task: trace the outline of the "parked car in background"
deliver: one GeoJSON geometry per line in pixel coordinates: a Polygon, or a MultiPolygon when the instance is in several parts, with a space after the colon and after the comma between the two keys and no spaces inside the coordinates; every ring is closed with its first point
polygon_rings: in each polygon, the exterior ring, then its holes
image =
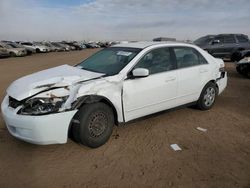
{"type": "Polygon", "coordinates": [[[36,48],[34,44],[30,42],[23,42],[19,41],[18,44],[20,44],[26,48],[30,48],[36,51],[36,48]]]}
{"type": "Polygon", "coordinates": [[[20,44],[26,47],[29,47],[35,49],[37,53],[44,52],[48,52],[49,51],[47,47],[39,43],[35,43],[34,41],[34,43],[30,42],[19,42],[20,44]]]}
{"type": "Polygon", "coordinates": [[[180,43],[165,43],[143,42],[139,43],[120,44],[113,47],[103,49],[74,67],[69,65],[64,65],[35,73],[16,80],[8,87],[6,95],[1,106],[3,117],[10,133],[15,137],[25,141],[37,144],[45,144],[66,143],[69,134],[77,142],[94,148],[103,145],[111,136],[114,124],[127,122],[154,113],[186,104],[195,104],[202,110],[211,109],[215,102],[217,95],[221,94],[227,85],[227,74],[224,69],[224,63],[222,59],[217,59],[195,45],[180,43]]]}
{"type": "Polygon", "coordinates": [[[38,53],[44,53],[52,51],[50,50],[52,49],[48,47],[43,44],[41,43],[43,42],[33,42],[34,47],[35,46],[37,54],[38,53]]]}
{"type": "Polygon", "coordinates": [[[221,34],[217,35],[208,35],[200,38],[193,42],[195,44],[207,51],[212,55],[215,57],[224,58],[228,58],[232,61],[238,61],[242,58],[240,56],[239,58],[240,51],[247,50],[245,49],[250,49],[250,43],[249,39],[247,35],[239,34],[221,34]]]}
{"type": "Polygon", "coordinates": [[[97,42],[96,44],[100,47],[102,48],[106,48],[109,47],[109,43],[107,42],[97,42]]]}
{"type": "Polygon", "coordinates": [[[92,42],[85,44],[88,48],[100,48],[100,46],[93,42],[92,42]]]}
{"type": "Polygon", "coordinates": [[[81,49],[86,49],[87,48],[85,44],[84,43],[80,43],[79,45],[81,49]]]}
{"type": "Polygon", "coordinates": [[[75,42],[65,42],[65,41],[61,43],[66,44],[70,46],[71,48],[71,50],[82,50],[82,49],[79,44],[78,44],[75,42]]]}
{"type": "Polygon", "coordinates": [[[49,42],[41,42],[41,44],[42,44],[48,48],[50,52],[54,52],[59,50],[59,48],[58,48],[49,42]]]}
{"type": "Polygon", "coordinates": [[[7,48],[5,49],[9,52],[10,56],[14,57],[18,57],[27,55],[27,50],[26,52],[25,48],[16,48],[10,45],[5,42],[0,42],[0,45],[5,48],[7,48]]]}
{"type": "Polygon", "coordinates": [[[250,53],[249,56],[247,56],[242,59],[238,62],[236,64],[236,69],[238,73],[246,77],[250,78],[250,53]]]}
{"type": "Polygon", "coordinates": [[[58,42],[51,42],[51,44],[55,46],[57,49],[57,51],[68,51],[71,50],[64,45],[58,42]]]}
{"type": "Polygon", "coordinates": [[[27,55],[30,55],[36,53],[36,50],[33,48],[26,46],[24,46],[16,42],[8,41],[6,41],[6,43],[14,48],[23,48],[27,51],[27,55]]]}
{"type": "Polygon", "coordinates": [[[65,47],[62,46],[54,43],[53,45],[53,42],[49,42],[50,44],[54,46],[56,52],[59,52],[66,51],[65,47]]]}
{"type": "Polygon", "coordinates": [[[10,54],[7,49],[0,45],[0,58],[7,57],[11,56],[10,55],[10,54]]]}

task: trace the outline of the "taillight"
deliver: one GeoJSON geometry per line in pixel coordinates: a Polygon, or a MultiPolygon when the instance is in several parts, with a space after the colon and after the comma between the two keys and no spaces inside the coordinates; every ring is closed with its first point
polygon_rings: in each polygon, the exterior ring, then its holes
{"type": "Polygon", "coordinates": [[[220,67],[219,70],[221,72],[225,72],[225,67],[220,67]]]}

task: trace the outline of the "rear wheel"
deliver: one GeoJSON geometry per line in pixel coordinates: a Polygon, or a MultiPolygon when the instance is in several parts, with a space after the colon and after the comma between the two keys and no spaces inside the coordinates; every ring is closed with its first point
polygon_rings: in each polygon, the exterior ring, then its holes
{"type": "Polygon", "coordinates": [[[209,82],[203,89],[199,99],[197,103],[198,108],[202,110],[207,110],[211,109],[215,102],[216,97],[217,93],[217,89],[215,84],[211,82],[209,82]]]}
{"type": "Polygon", "coordinates": [[[234,52],[231,56],[231,61],[233,62],[237,61],[237,62],[241,60],[242,58],[242,56],[240,52],[238,51],[234,52]]]}
{"type": "Polygon", "coordinates": [[[103,103],[99,102],[97,103],[89,104],[85,104],[80,110],[78,113],[79,122],[79,126],[72,127],[72,131],[74,140],[84,145],[94,148],[98,147],[106,143],[110,137],[112,133],[114,122],[114,117],[112,109],[107,105],[103,103]]]}

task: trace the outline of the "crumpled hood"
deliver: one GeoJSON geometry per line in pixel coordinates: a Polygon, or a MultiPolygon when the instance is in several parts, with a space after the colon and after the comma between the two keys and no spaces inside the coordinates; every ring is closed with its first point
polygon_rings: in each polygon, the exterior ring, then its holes
{"type": "Polygon", "coordinates": [[[92,79],[100,77],[104,75],[104,74],[88,71],[75,67],[68,65],[63,65],[57,67],[41,71],[21,78],[15,81],[8,87],[7,92],[8,95],[20,101],[24,99],[34,95],[42,91],[48,90],[48,89],[56,87],[64,87],[69,86],[78,82],[86,81],[92,79]]]}

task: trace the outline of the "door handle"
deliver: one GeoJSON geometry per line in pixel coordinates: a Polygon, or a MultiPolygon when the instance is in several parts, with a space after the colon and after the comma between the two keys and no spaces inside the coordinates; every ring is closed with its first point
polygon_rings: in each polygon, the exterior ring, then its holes
{"type": "Polygon", "coordinates": [[[165,82],[173,81],[177,78],[173,76],[174,77],[167,77],[165,80],[165,82]]]}
{"type": "Polygon", "coordinates": [[[208,69],[200,69],[200,73],[203,73],[208,72],[208,69]]]}

